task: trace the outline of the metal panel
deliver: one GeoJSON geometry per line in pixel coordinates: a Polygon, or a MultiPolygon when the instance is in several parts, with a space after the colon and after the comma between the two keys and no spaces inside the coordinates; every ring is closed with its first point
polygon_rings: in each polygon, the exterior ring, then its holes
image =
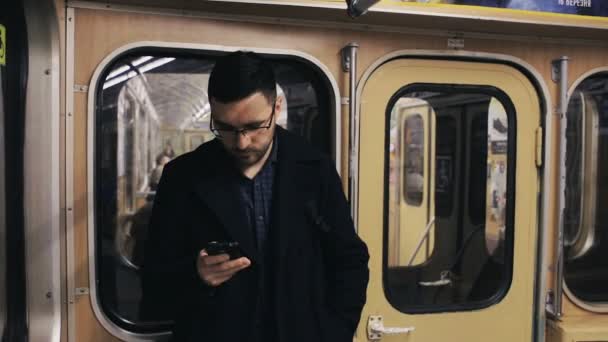
{"type": "Polygon", "coordinates": [[[73,114],[74,100],[74,35],[75,17],[73,8],[66,9],[65,75],[65,187],[65,200],[66,212],[65,216],[66,232],[66,255],[67,297],[68,303],[67,314],[68,316],[67,327],[68,342],[72,342],[76,341],[75,292],[75,265],[74,216],[74,146],[74,118],[73,114]]]}
{"type": "Polygon", "coordinates": [[[5,147],[4,124],[4,92],[2,86],[2,69],[0,69],[0,254],[0,332],[0,336],[3,336],[6,319],[6,263],[7,259],[5,243],[6,243],[5,200],[5,167],[6,163],[5,158],[5,147]]]}
{"type": "Polygon", "coordinates": [[[24,194],[26,255],[27,299],[29,341],[59,341],[61,324],[60,319],[60,254],[59,137],[59,69],[59,39],[56,12],[52,1],[26,0],[24,3],[27,27],[29,55],[29,76],[26,98],[24,164],[24,194]]]}

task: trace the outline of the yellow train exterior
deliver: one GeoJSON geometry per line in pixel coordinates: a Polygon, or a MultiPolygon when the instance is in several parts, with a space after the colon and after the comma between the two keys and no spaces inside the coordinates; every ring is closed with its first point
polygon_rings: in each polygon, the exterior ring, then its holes
{"type": "MultiPolygon", "coordinates": [[[[30,64],[43,57],[49,64],[48,73],[30,73],[28,87],[41,88],[33,96],[49,105],[30,114],[38,139],[26,139],[25,153],[49,151],[47,186],[52,196],[37,197],[34,184],[26,194],[26,283],[31,341],[147,341],[168,339],[171,320],[146,318],[139,309],[142,258],[149,214],[160,172],[165,162],[211,139],[206,89],[209,73],[217,56],[238,49],[257,51],[274,62],[280,96],[288,103],[276,122],[301,135],[334,158],[350,201],[357,231],[370,249],[370,284],[355,341],[522,341],[575,342],[608,341],[608,223],[603,206],[608,190],[603,174],[608,148],[608,18],[428,3],[382,1],[356,20],[347,16],[345,3],[337,1],[167,1],[163,0],[45,1],[23,1],[28,24],[46,40],[41,49],[29,43],[30,64]],[[41,248],[43,234],[54,248],[41,248]],[[53,215],[41,214],[45,204],[53,215]]],[[[11,49],[11,31],[6,31],[6,50],[11,49]]],[[[27,177],[39,178],[37,171],[26,172],[27,177]]]]}

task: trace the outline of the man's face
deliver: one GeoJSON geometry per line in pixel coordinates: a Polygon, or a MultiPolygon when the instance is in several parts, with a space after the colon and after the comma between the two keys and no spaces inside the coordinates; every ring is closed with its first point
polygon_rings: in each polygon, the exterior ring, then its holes
{"type": "Polygon", "coordinates": [[[261,92],[257,92],[241,100],[229,103],[224,103],[210,99],[213,124],[213,128],[219,130],[222,136],[220,140],[226,150],[232,157],[240,168],[246,168],[254,165],[264,157],[271,146],[275,128],[275,115],[280,114],[281,98],[277,98],[274,108],[273,116],[273,105],[261,92]],[[245,132],[233,132],[240,129],[245,129],[245,132]],[[266,127],[270,125],[268,129],[258,127],[266,127]]]}

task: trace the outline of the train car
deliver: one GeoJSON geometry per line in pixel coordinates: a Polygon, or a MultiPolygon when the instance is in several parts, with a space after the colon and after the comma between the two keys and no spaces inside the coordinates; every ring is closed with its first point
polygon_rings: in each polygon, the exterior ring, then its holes
{"type": "Polygon", "coordinates": [[[0,252],[0,333],[3,342],[24,341],[164,341],[171,338],[172,317],[141,310],[141,278],[149,218],[159,178],[165,163],[211,139],[208,76],[218,57],[235,50],[257,51],[271,61],[277,76],[277,89],[286,104],[276,123],[306,138],[312,145],[333,158],[350,203],[356,229],[370,250],[370,278],[366,302],[354,341],[508,341],[587,342],[608,341],[608,218],[603,199],[608,198],[608,184],[602,175],[608,159],[608,4],[593,0],[520,1],[226,0],[22,0],[0,5],[0,252]]]}

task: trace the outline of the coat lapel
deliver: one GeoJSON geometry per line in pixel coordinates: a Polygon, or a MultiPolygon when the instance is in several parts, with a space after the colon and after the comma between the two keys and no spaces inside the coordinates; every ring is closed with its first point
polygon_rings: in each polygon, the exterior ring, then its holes
{"type": "Polygon", "coordinates": [[[254,260],[258,260],[258,254],[254,244],[253,235],[246,220],[246,215],[245,210],[238,196],[238,189],[236,184],[231,178],[229,173],[225,172],[228,162],[221,152],[217,150],[222,148],[219,143],[214,146],[215,151],[202,162],[207,165],[207,169],[201,169],[201,177],[194,190],[197,195],[211,210],[216,215],[228,234],[233,240],[238,242],[240,247],[244,254],[254,260]],[[208,167],[210,162],[218,166],[211,169],[208,167]]]}
{"type": "Polygon", "coordinates": [[[277,128],[279,136],[278,151],[278,171],[275,185],[274,212],[274,221],[271,231],[275,240],[275,254],[277,262],[277,285],[281,281],[278,277],[286,265],[290,239],[293,228],[299,226],[293,224],[294,216],[305,211],[304,205],[307,195],[310,196],[315,191],[314,186],[318,184],[310,184],[312,179],[316,179],[312,173],[316,169],[311,165],[311,161],[319,161],[319,156],[310,152],[309,148],[302,146],[299,140],[295,141],[284,130],[277,128]]]}
{"type": "Polygon", "coordinates": [[[274,189],[273,210],[274,215],[270,234],[275,243],[271,243],[274,263],[274,285],[277,292],[275,300],[275,310],[279,328],[278,334],[281,341],[286,339],[284,330],[285,320],[282,309],[285,304],[283,296],[285,285],[283,272],[289,267],[288,252],[292,236],[298,236],[294,230],[307,225],[295,224],[294,220],[300,220],[304,211],[305,196],[311,196],[311,192],[315,191],[314,187],[319,184],[312,184],[316,178],[314,174],[316,168],[312,165],[318,166],[319,156],[311,152],[310,148],[301,142],[299,138],[293,137],[281,128],[277,126],[278,142],[278,164],[274,189]]]}
{"type": "Polygon", "coordinates": [[[272,233],[276,242],[275,246],[276,250],[277,270],[283,270],[289,243],[289,238],[291,225],[289,224],[290,218],[290,214],[296,211],[297,201],[298,199],[296,195],[298,189],[296,181],[296,176],[293,171],[295,165],[280,159],[278,166],[278,174],[276,180],[276,189],[274,201],[274,223],[272,226],[272,233]]]}

